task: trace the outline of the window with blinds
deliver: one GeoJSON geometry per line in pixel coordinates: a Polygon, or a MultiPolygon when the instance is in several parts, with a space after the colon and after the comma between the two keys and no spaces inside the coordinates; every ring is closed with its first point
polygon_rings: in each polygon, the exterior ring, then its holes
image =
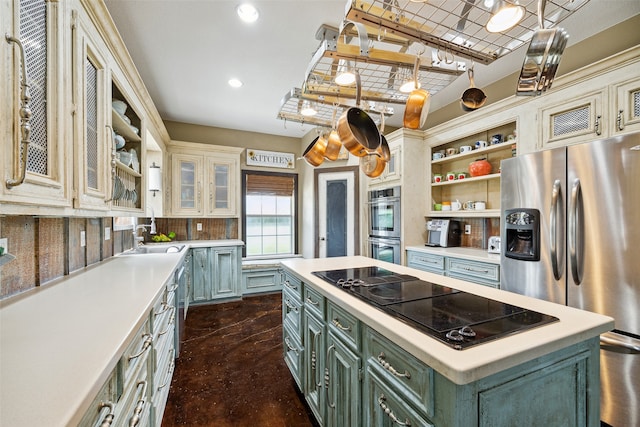
{"type": "Polygon", "coordinates": [[[244,228],[243,226],[246,256],[290,255],[295,253],[296,207],[297,174],[282,174],[251,171],[243,171],[243,182],[244,210],[243,214],[244,228]]]}

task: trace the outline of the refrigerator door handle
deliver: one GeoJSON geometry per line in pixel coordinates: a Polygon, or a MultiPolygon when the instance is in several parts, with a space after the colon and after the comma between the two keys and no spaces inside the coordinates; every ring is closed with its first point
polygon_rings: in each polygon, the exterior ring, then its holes
{"type": "Polygon", "coordinates": [[[561,184],[560,180],[555,180],[552,189],[552,199],[550,213],[550,255],[553,273],[555,279],[560,281],[561,275],[559,268],[559,264],[557,246],[557,214],[559,203],[561,184]]]}
{"type": "Polygon", "coordinates": [[[621,339],[619,334],[611,333],[605,333],[600,336],[600,341],[601,345],[606,345],[618,348],[623,350],[632,354],[640,354],[640,341],[630,338],[626,340],[621,339]]]}
{"type": "Polygon", "coordinates": [[[579,211],[578,202],[581,190],[580,181],[577,177],[572,184],[571,197],[568,222],[569,231],[568,236],[569,240],[568,244],[571,263],[572,278],[576,286],[581,284],[580,270],[578,264],[578,255],[577,251],[578,239],[578,213],[579,211]]]}

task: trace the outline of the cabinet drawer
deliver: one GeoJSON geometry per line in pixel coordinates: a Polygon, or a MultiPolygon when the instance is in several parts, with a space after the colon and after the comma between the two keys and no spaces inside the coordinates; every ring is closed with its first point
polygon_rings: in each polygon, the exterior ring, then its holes
{"type": "Polygon", "coordinates": [[[357,318],[356,318],[331,302],[328,302],[327,307],[327,322],[332,332],[343,340],[346,345],[347,345],[357,352],[360,346],[360,333],[361,325],[357,318]]]}
{"type": "Polygon", "coordinates": [[[153,393],[153,402],[155,423],[152,425],[160,426],[162,422],[162,419],[167,400],[172,377],[175,367],[174,349],[172,347],[171,350],[163,355],[159,367],[154,376],[153,393]]]}
{"type": "Polygon", "coordinates": [[[146,426],[150,425],[151,410],[152,406],[151,397],[151,392],[152,386],[149,382],[148,372],[145,366],[138,373],[131,382],[125,389],[123,395],[116,408],[116,416],[113,425],[118,426],[132,425],[141,426],[146,426]],[[140,420],[134,424],[136,418],[140,420]]]}
{"type": "Polygon", "coordinates": [[[317,291],[309,286],[304,286],[304,303],[305,311],[312,313],[320,319],[324,319],[325,307],[325,300],[323,296],[317,291]]]}
{"type": "Polygon", "coordinates": [[[175,293],[171,292],[165,297],[159,299],[154,306],[151,312],[152,322],[152,332],[154,341],[158,339],[158,337],[167,333],[167,328],[171,325],[175,323],[176,312],[175,297],[175,293]]]}
{"type": "Polygon", "coordinates": [[[448,258],[447,261],[447,266],[448,272],[451,277],[454,277],[454,274],[470,276],[481,279],[499,282],[500,278],[499,273],[499,265],[497,264],[477,262],[464,259],[448,258]]]}
{"type": "Polygon", "coordinates": [[[364,356],[367,361],[368,369],[374,372],[381,378],[395,389],[416,407],[422,408],[427,416],[434,416],[434,374],[433,369],[423,363],[373,330],[366,328],[364,343],[364,356]]]}
{"type": "Polygon", "coordinates": [[[242,274],[242,294],[249,294],[265,292],[274,292],[282,289],[282,285],[278,269],[243,269],[242,274]]]}
{"type": "Polygon", "coordinates": [[[402,392],[386,384],[368,365],[366,373],[365,394],[363,405],[366,413],[365,421],[365,425],[372,427],[377,427],[403,425],[415,427],[434,427],[423,414],[412,406],[402,392]]]}
{"type": "Polygon", "coordinates": [[[289,326],[286,323],[283,327],[284,359],[300,391],[303,390],[302,384],[303,376],[303,356],[304,350],[300,339],[296,333],[290,330],[289,326]]]}
{"type": "Polygon", "coordinates": [[[283,325],[286,325],[292,329],[298,336],[302,336],[302,304],[298,299],[286,290],[282,294],[283,316],[283,325]]]}
{"type": "Polygon", "coordinates": [[[286,271],[284,275],[283,285],[283,289],[286,289],[301,302],[302,300],[302,284],[301,280],[286,271]]]}
{"type": "Polygon", "coordinates": [[[103,386],[78,425],[78,427],[96,427],[100,426],[110,418],[114,417],[114,407],[116,400],[116,393],[117,375],[115,370],[103,386]]]}
{"type": "Polygon", "coordinates": [[[410,267],[415,268],[426,271],[433,272],[440,274],[444,274],[445,264],[445,257],[443,256],[423,253],[411,251],[407,251],[407,265],[410,267]]]}
{"type": "Polygon", "coordinates": [[[128,384],[138,367],[147,363],[148,356],[152,348],[153,338],[150,329],[150,322],[147,320],[134,336],[134,338],[125,351],[121,359],[122,370],[124,377],[124,383],[128,384]]]}

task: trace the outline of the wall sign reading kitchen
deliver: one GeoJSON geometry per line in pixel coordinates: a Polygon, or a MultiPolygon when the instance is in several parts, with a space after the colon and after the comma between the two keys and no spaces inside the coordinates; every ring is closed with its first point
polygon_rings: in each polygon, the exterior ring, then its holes
{"type": "Polygon", "coordinates": [[[258,166],[291,169],[295,168],[295,157],[293,153],[287,153],[247,149],[246,164],[252,166],[258,166]]]}

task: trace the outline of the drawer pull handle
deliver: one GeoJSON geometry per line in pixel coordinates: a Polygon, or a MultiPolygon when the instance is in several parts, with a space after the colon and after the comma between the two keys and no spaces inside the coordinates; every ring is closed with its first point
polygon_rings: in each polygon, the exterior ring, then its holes
{"type": "Polygon", "coordinates": [[[392,365],[386,361],[386,357],[384,353],[382,351],[377,358],[377,359],[380,364],[383,368],[391,373],[395,376],[400,377],[406,377],[407,379],[411,379],[411,374],[407,371],[405,369],[405,373],[401,373],[395,369],[392,365]]]}
{"type": "Polygon", "coordinates": [[[384,395],[385,394],[381,394],[378,400],[378,403],[381,408],[384,412],[391,420],[394,424],[396,424],[400,426],[411,426],[410,420],[406,419],[405,422],[401,422],[389,408],[385,403],[386,399],[384,395]]]}
{"type": "Polygon", "coordinates": [[[298,308],[291,303],[288,299],[285,299],[285,303],[288,309],[293,312],[298,313],[298,308]]]}
{"type": "Polygon", "coordinates": [[[134,410],[132,417],[129,420],[129,427],[133,427],[137,426],[141,418],[140,414],[141,414],[144,408],[145,402],[146,404],[146,399],[147,381],[140,381],[136,384],[138,389],[143,384],[142,392],[134,410]]]}
{"type": "Polygon", "coordinates": [[[174,324],[175,320],[175,307],[171,307],[172,311],[169,321],[167,325],[166,329],[158,334],[160,336],[164,335],[172,329],[172,325],[174,324]]]}
{"type": "Polygon", "coordinates": [[[166,303],[165,301],[164,303],[163,301],[161,310],[155,313],[155,316],[157,316],[165,312],[171,308],[172,307],[171,305],[166,303]]]}
{"type": "Polygon", "coordinates": [[[297,355],[299,355],[299,350],[291,344],[288,337],[285,337],[285,343],[288,349],[288,351],[292,351],[297,355]]]}
{"type": "Polygon", "coordinates": [[[338,318],[334,318],[332,321],[333,324],[340,329],[344,331],[350,332],[351,330],[351,326],[348,326],[346,327],[341,324],[338,318]]]}
{"type": "Polygon", "coordinates": [[[103,420],[100,425],[100,427],[107,427],[111,426],[115,416],[114,411],[114,406],[112,402],[102,402],[99,408],[101,410],[105,407],[109,409],[109,413],[107,414],[103,420]]]}
{"type": "Polygon", "coordinates": [[[307,297],[306,299],[306,303],[307,302],[315,306],[318,306],[319,305],[319,301],[314,301],[309,297],[307,297]]]}
{"type": "Polygon", "coordinates": [[[602,116],[601,115],[597,115],[596,118],[594,128],[596,135],[600,136],[602,134],[601,125],[601,120],[602,116]]]}
{"type": "Polygon", "coordinates": [[[617,122],[616,120],[617,125],[617,129],[620,131],[624,130],[623,115],[624,110],[619,110],[617,117],[617,122]]]}
{"type": "Polygon", "coordinates": [[[293,285],[287,280],[284,281],[285,286],[289,287],[289,288],[297,291],[298,287],[293,285]]]}
{"type": "MultiPolygon", "coordinates": [[[[172,359],[173,359],[169,367],[167,373],[165,381],[163,384],[158,386],[157,390],[160,391],[170,383],[175,366],[175,358],[174,360],[172,356],[172,359]]],[[[172,354],[173,355],[173,354],[174,350],[172,348],[172,354]]]]}
{"type": "Polygon", "coordinates": [[[489,270],[476,269],[469,267],[463,267],[463,270],[480,273],[489,273],[489,270]]]}
{"type": "Polygon", "coordinates": [[[138,353],[134,355],[129,356],[128,359],[130,361],[140,356],[148,350],[151,346],[153,339],[151,335],[147,334],[145,334],[144,336],[143,334],[144,340],[141,351],[138,353]]]}
{"type": "Polygon", "coordinates": [[[177,282],[172,288],[167,291],[168,293],[172,293],[172,292],[176,291],[177,287],[178,289],[179,284],[177,282]]]}

